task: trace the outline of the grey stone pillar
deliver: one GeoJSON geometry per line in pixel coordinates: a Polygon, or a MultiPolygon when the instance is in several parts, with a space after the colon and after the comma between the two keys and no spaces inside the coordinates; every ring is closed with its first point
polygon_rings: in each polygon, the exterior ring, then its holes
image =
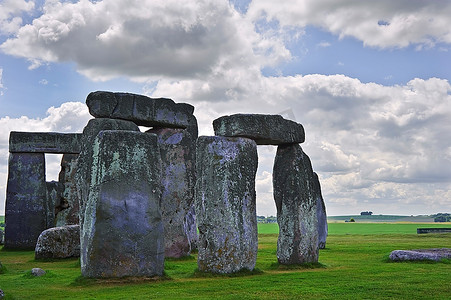
{"type": "Polygon", "coordinates": [[[317,206],[317,192],[314,175],[309,157],[302,150],[300,144],[278,145],[273,172],[273,185],[274,195],[277,211],[277,219],[279,226],[279,235],[277,249],[277,257],[280,264],[296,264],[318,262],[318,229],[317,206]]]}
{"type": "Polygon", "coordinates": [[[76,175],[78,155],[76,154],[64,154],[61,161],[61,169],[59,175],[59,187],[60,187],[58,203],[56,209],[55,226],[59,227],[67,225],[74,225],[79,224],[79,199],[76,184],[76,175]]]}
{"type": "Polygon", "coordinates": [[[8,178],[6,198],[5,221],[6,225],[5,232],[5,248],[28,249],[34,249],[38,238],[41,232],[47,228],[47,191],[45,177],[45,157],[43,153],[10,153],[8,168],[8,178]]]}
{"type": "Polygon", "coordinates": [[[188,131],[183,129],[158,128],[147,131],[147,133],[154,133],[158,136],[158,140],[162,162],[162,189],[161,206],[162,218],[164,226],[165,246],[165,257],[172,257],[177,258],[190,255],[191,249],[189,236],[185,224],[185,218],[194,201],[195,171],[194,159],[195,153],[195,144],[188,131]]]}
{"type": "Polygon", "coordinates": [[[55,181],[49,181],[51,182],[46,182],[47,192],[47,200],[45,204],[45,208],[47,213],[46,228],[46,229],[50,228],[55,227],[55,208],[57,204],[59,201],[60,194],[59,189],[59,182],[55,181]]]}
{"type": "Polygon", "coordinates": [[[161,192],[161,160],[156,135],[131,131],[107,131],[99,132],[92,146],[92,160],[90,178],[89,195],[85,204],[85,210],[81,235],[81,272],[83,276],[92,277],[155,276],[163,274],[164,264],[164,239],[160,208],[161,192]]]}
{"type": "Polygon", "coordinates": [[[317,201],[317,205],[316,210],[317,208],[318,228],[318,245],[319,249],[325,249],[328,232],[327,216],[326,211],[325,204],[322,196],[320,183],[318,175],[314,172],[314,183],[317,201]]]}
{"type": "Polygon", "coordinates": [[[200,136],[197,142],[196,164],[197,176],[195,200],[197,222],[199,231],[198,254],[198,267],[200,271],[216,273],[230,273],[245,269],[253,270],[256,262],[258,242],[256,211],[255,177],[258,163],[256,143],[252,140],[245,138],[210,137],[200,136]]]}

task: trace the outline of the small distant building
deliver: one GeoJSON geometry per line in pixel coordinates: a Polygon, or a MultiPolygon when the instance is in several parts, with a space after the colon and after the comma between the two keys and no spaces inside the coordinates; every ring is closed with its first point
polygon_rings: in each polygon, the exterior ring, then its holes
{"type": "Polygon", "coordinates": [[[361,216],[367,215],[371,215],[374,213],[370,211],[367,211],[359,213],[361,214],[361,216]]]}

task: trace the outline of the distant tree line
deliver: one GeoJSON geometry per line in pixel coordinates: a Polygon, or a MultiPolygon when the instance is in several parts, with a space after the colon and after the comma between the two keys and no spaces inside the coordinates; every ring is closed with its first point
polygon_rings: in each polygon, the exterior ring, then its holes
{"type": "Polygon", "coordinates": [[[359,213],[363,216],[364,215],[371,215],[374,213],[370,211],[366,211],[364,212],[359,213]]]}
{"type": "Polygon", "coordinates": [[[257,216],[257,222],[260,223],[275,223],[277,222],[277,218],[273,216],[266,217],[264,216],[257,216]]]}
{"type": "Polygon", "coordinates": [[[430,216],[434,218],[434,222],[451,222],[451,214],[447,213],[438,213],[430,216]]]}

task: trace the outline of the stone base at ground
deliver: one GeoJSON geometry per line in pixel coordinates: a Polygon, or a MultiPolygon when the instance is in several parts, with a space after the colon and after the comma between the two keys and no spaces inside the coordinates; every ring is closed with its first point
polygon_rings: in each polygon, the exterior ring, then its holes
{"type": "Polygon", "coordinates": [[[438,261],[442,259],[451,259],[451,248],[432,248],[430,249],[406,250],[396,250],[392,251],[389,257],[391,261],[414,261],[429,260],[438,261]]]}
{"type": "Polygon", "coordinates": [[[68,225],[70,226],[57,227],[51,228],[44,231],[40,235],[36,244],[35,253],[35,259],[52,258],[58,258],[79,257],[80,253],[80,229],[79,225],[68,225]]]}

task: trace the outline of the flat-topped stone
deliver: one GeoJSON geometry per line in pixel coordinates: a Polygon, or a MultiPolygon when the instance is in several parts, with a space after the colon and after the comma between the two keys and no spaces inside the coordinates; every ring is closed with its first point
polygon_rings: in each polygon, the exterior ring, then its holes
{"type": "Polygon", "coordinates": [[[247,114],[235,114],[233,115],[221,117],[213,121],[213,124],[215,135],[219,136],[236,137],[244,137],[255,140],[258,145],[277,145],[284,144],[303,143],[305,140],[305,133],[302,125],[293,121],[285,119],[279,115],[247,114]]]}
{"type": "Polygon", "coordinates": [[[176,103],[172,100],[167,98],[152,98],[142,95],[127,93],[118,93],[102,91],[97,91],[89,94],[86,101],[90,114],[97,118],[106,118],[121,119],[131,121],[140,126],[178,128],[188,128],[192,123],[194,106],[184,103],[176,103]]]}
{"type": "Polygon", "coordinates": [[[82,134],[74,133],[39,132],[21,132],[13,131],[10,133],[9,146],[9,152],[14,153],[61,153],[59,154],[69,153],[78,154],[80,151],[81,138],[82,134]]]}

